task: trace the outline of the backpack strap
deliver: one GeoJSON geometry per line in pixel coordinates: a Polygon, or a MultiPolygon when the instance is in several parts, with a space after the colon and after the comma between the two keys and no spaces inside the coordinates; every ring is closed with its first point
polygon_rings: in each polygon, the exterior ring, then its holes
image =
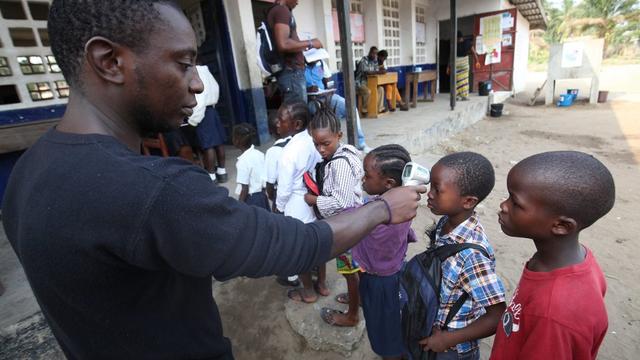
{"type": "MultiPolygon", "coordinates": [[[[453,244],[445,245],[435,249],[436,256],[442,261],[466,249],[473,249],[478,251],[488,258],[490,257],[486,249],[480,245],[469,243],[464,243],[460,244],[453,244]]],[[[449,311],[443,325],[443,330],[448,329],[448,325],[460,310],[463,305],[469,298],[469,294],[463,290],[463,293],[454,304],[449,311]]]]}

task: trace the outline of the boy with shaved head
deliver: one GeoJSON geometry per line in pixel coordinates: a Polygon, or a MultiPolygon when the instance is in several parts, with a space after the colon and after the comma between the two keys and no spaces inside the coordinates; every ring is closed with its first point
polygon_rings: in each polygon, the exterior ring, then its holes
{"type": "Polygon", "coordinates": [[[595,359],[600,345],[606,333],[608,323],[604,300],[606,285],[603,273],[590,250],[579,242],[579,233],[610,211],[615,201],[615,188],[612,175],[603,164],[588,154],[572,151],[557,151],[538,154],[525,159],[516,165],[510,172],[507,179],[509,198],[500,205],[499,222],[505,234],[516,237],[532,238],[537,251],[526,264],[519,284],[496,332],[491,359],[595,359]]]}

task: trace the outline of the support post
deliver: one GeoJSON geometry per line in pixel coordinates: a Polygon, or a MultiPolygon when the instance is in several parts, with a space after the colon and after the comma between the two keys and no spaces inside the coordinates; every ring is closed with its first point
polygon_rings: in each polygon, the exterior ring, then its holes
{"type": "Polygon", "coordinates": [[[456,100],[456,68],[455,64],[457,56],[457,29],[456,6],[456,0],[450,0],[450,40],[451,38],[450,45],[450,104],[451,110],[455,110],[456,100]]]}
{"type": "Polygon", "coordinates": [[[355,146],[355,138],[356,100],[355,84],[354,71],[354,64],[350,26],[350,0],[337,0],[336,4],[337,8],[338,21],[339,25],[342,67],[343,78],[344,82],[346,114],[347,135],[348,143],[355,146]]]}

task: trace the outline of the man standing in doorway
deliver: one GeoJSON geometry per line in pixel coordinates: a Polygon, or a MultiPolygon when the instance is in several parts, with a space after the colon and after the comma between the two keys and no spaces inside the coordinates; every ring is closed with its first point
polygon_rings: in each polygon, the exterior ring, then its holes
{"type": "MultiPolygon", "coordinates": [[[[357,64],[355,76],[356,88],[357,95],[362,97],[362,107],[361,111],[365,117],[368,112],[368,105],[371,92],[368,87],[368,83],[367,76],[370,75],[380,74],[384,73],[384,70],[379,70],[379,66],[377,58],[378,52],[378,47],[372,46],[367,56],[363,57],[357,64]]],[[[378,112],[385,112],[384,105],[384,90],[380,85],[377,89],[378,93],[377,97],[378,99],[377,108],[378,112]]]]}
{"type": "Polygon", "coordinates": [[[267,22],[274,35],[277,48],[281,55],[283,60],[284,69],[276,74],[278,85],[283,97],[283,102],[296,101],[300,101],[307,102],[307,96],[305,76],[305,64],[303,51],[315,48],[323,48],[322,43],[316,38],[305,41],[300,41],[297,32],[297,25],[292,13],[292,10],[298,5],[298,0],[278,0],[276,5],[269,10],[267,16],[267,22]]]}

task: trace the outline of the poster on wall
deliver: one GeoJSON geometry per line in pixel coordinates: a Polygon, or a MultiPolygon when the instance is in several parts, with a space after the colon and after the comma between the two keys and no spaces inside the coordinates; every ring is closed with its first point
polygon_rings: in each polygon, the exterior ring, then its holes
{"type": "Polygon", "coordinates": [[[502,46],[511,46],[513,45],[513,41],[512,34],[503,34],[502,37],[502,46]]]}
{"type": "Polygon", "coordinates": [[[501,26],[502,16],[500,14],[484,17],[480,19],[480,35],[482,35],[483,42],[486,50],[489,51],[489,49],[499,46],[502,40],[502,28],[501,26]]]}
{"type": "Polygon", "coordinates": [[[567,42],[563,44],[562,50],[561,67],[563,68],[582,67],[582,62],[584,46],[583,42],[567,42]]]}
{"type": "MultiPolygon", "coordinates": [[[[350,13],[350,24],[351,36],[352,42],[359,43],[364,43],[365,41],[364,22],[364,18],[363,14],[354,13],[350,13]]],[[[340,33],[339,28],[337,11],[333,9],[332,14],[332,21],[334,38],[335,42],[340,42],[340,33]]]]}
{"type": "Polygon", "coordinates": [[[485,58],[485,64],[483,65],[488,65],[498,63],[502,62],[501,61],[501,47],[499,43],[498,46],[495,46],[490,49],[487,49],[487,50],[485,58]]]}
{"type": "Polygon", "coordinates": [[[416,42],[419,43],[426,43],[426,24],[424,23],[417,22],[416,25],[416,42]]]}
{"type": "Polygon", "coordinates": [[[477,54],[480,55],[485,54],[486,52],[484,45],[483,39],[481,35],[478,35],[476,38],[475,49],[477,54]]]}
{"type": "Polygon", "coordinates": [[[502,15],[501,25],[502,29],[508,29],[513,27],[514,25],[514,19],[510,12],[503,12],[502,15]]]}

